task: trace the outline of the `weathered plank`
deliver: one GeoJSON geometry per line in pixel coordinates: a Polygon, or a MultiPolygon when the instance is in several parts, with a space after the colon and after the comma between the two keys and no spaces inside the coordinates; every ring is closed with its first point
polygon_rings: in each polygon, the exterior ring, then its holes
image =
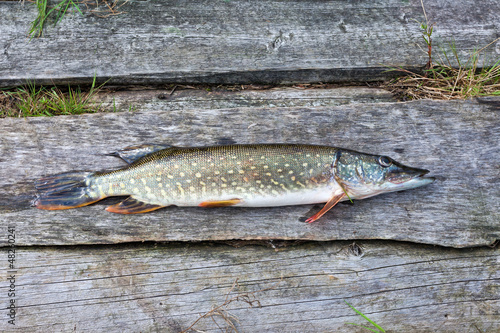
{"type": "MultiPolygon", "coordinates": [[[[0,32],[0,86],[23,84],[28,78],[42,84],[90,82],[95,73],[100,81],[110,78],[112,83],[137,84],[171,82],[237,83],[281,83],[292,82],[371,81],[385,79],[390,75],[384,66],[422,67],[427,62],[426,55],[417,45],[424,46],[419,25],[424,19],[420,1],[379,0],[375,1],[311,1],[243,0],[221,1],[203,0],[181,1],[152,0],[148,1],[129,1],[121,15],[99,18],[88,13],[67,15],[54,27],[50,21],[42,38],[29,40],[27,32],[36,15],[33,2],[0,2],[0,32]]],[[[442,48],[450,53],[451,41],[455,44],[460,57],[467,58],[471,52],[492,42],[500,33],[498,15],[500,4],[497,0],[425,1],[427,15],[431,23],[435,23],[433,38],[435,51],[442,48]]],[[[494,63],[500,53],[500,41],[485,51],[485,59],[494,63]]]]}
{"type": "MultiPolygon", "coordinates": [[[[367,332],[346,323],[369,324],[349,309],[344,300],[363,312],[389,332],[498,332],[500,320],[500,249],[450,249],[404,243],[367,241],[351,247],[349,242],[309,243],[275,250],[259,246],[247,246],[236,249],[225,245],[203,244],[155,244],[90,247],[41,247],[19,248],[15,281],[17,311],[15,328],[7,322],[6,309],[1,309],[0,331],[42,332],[52,331],[63,332],[124,332],[178,332],[189,327],[200,316],[234,296],[269,288],[253,295],[262,307],[251,307],[243,301],[236,301],[223,308],[240,321],[235,323],[240,332],[367,332]],[[239,285],[227,296],[237,278],[239,285]]],[[[205,332],[221,332],[210,317],[199,321],[195,328],[205,332]]],[[[8,281],[1,279],[0,285],[5,291],[8,281]]],[[[220,326],[225,327],[220,318],[215,317],[220,326]]],[[[17,230],[20,238],[26,230],[17,230]]]]}
{"type": "Polygon", "coordinates": [[[2,119],[0,142],[0,219],[16,224],[20,232],[18,244],[30,245],[115,243],[141,241],[188,241],[242,239],[294,239],[317,240],[366,239],[392,239],[459,247],[487,245],[500,238],[499,165],[500,147],[498,143],[500,128],[499,97],[472,101],[423,101],[403,103],[369,103],[327,108],[247,108],[103,114],[50,118],[2,119]],[[169,207],[152,213],[130,216],[109,213],[103,210],[104,206],[116,201],[110,200],[79,209],[63,211],[41,211],[29,206],[34,194],[33,180],[45,175],[77,169],[97,170],[123,166],[122,161],[101,155],[134,143],[160,142],[183,146],[198,146],[231,143],[266,143],[278,142],[326,144],[389,155],[406,164],[430,169],[438,181],[428,186],[399,193],[394,193],[358,201],[353,205],[338,205],[317,223],[307,224],[300,222],[300,218],[317,212],[321,206],[297,206],[282,208],[224,208],[210,209],[169,207]]]}
{"type": "Polygon", "coordinates": [[[389,91],[377,88],[357,87],[345,87],[321,89],[303,89],[292,87],[283,87],[259,90],[250,87],[246,90],[234,91],[212,88],[208,91],[201,89],[146,89],[109,91],[105,90],[96,97],[96,104],[104,110],[123,111],[145,111],[158,110],[167,111],[189,109],[217,109],[241,107],[304,107],[335,106],[356,103],[379,102],[395,102],[395,98],[389,91]]]}

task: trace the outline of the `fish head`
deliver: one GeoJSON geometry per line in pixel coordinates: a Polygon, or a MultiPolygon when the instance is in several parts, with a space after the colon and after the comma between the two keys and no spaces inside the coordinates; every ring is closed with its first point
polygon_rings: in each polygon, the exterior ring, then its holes
{"type": "Polygon", "coordinates": [[[336,181],[343,187],[349,197],[359,199],[370,197],[378,194],[415,188],[432,183],[435,179],[431,177],[423,177],[429,172],[428,170],[409,167],[395,161],[388,156],[366,154],[353,151],[340,150],[337,154],[334,164],[334,173],[336,181]]]}

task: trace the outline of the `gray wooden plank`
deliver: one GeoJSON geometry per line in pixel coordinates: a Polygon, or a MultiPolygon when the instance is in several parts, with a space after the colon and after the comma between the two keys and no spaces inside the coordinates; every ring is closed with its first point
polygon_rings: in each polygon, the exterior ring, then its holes
{"type": "MultiPolygon", "coordinates": [[[[417,45],[424,46],[418,22],[424,21],[420,0],[360,1],[355,2],[299,0],[289,1],[266,0],[198,1],[181,1],[152,0],[148,1],[129,1],[121,15],[99,18],[88,13],[68,15],[56,26],[48,24],[44,37],[31,40],[26,36],[30,23],[37,16],[31,2],[0,2],[0,32],[0,86],[23,84],[26,79],[35,80],[41,84],[90,82],[95,73],[100,81],[110,78],[112,83],[133,84],[173,82],[234,83],[280,83],[293,82],[370,81],[386,79],[391,73],[385,72],[386,66],[421,67],[427,63],[426,54],[417,45]]],[[[433,38],[436,55],[441,47],[450,54],[450,43],[454,42],[461,58],[467,58],[471,51],[481,48],[499,37],[500,27],[497,14],[500,10],[500,3],[495,0],[471,1],[467,0],[447,1],[424,2],[430,22],[436,23],[433,38]]],[[[494,62],[498,57],[500,41],[485,51],[485,60],[494,62]]]]}
{"type": "Polygon", "coordinates": [[[316,240],[369,239],[392,239],[459,247],[488,245],[500,238],[499,166],[500,146],[499,98],[486,98],[477,100],[444,102],[426,100],[403,103],[370,103],[322,108],[242,108],[211,110],[187,110],[163,112],[133,112],[48,118],[0,119],[0,218],[15,224],[21,232],[18,241],[21,245],[90,244],[147,241],[188,241],[242,239],[293,239],[316,240]],[[147,142],[166,143],[181,146],[199,146],[232,143],[300,143],[325,144],[388,155],[406,164],[431,170],[437,181],[426,187],[356,201],[354,205],[338,205],[315,224],[305,224],[298,220],[318,211],[322,205],[269,208],[222,208],[210,209],[169,207],[155,212],[130,216],[108,213],[103,207],[117,201],[112,199],[91,206],[65,211],[42,211],[29,206],[34,196],[33,180],[42,176],[72,170],[98,170],[124,166],[120,160],[101,155],[129,145],[147,142]]]}
{"type": "MultiPolygon", "coordinates": [[[[226,245],[204,244],[155,244],[88,247],[19,247],[15,281],[17,309],[15,327],[8,324],[3,308],[0,331],[42,332],[52,331],[97,332],[180,332],[213,307],[223,304],[236,278],[240,285],[229,294],[229,298],[267,288],[271,289],[255,293],[255,299],[260,301],[260,307],[251,307],[243,301],[230,303],[225,309],[240,321],[235,323],[240,332],[367,332],[346,323],[369,324],[354,313],[343,301],[349,302],[389,332],[497,332],[499,328],[500,283],[499,249],[480,248],[472,249],[439,248],[405,243],[366,241],[358,244],[355,252],[349,242],[308,243],[291,247],[273,249],[260,246],[247,246],[235,249],[226,245]]],[[[209,317],[199,321],[196,329],[206,332],[221,332],[209,317]]],[[[2,278],[0,285],[6,291],[8,282],[2,278]]],[[[20,238],[26,230],[16,230],[20,238]]]]}
{"type": "Polygon", "coordinates": [[[251,87],[243,87],[243,90],[231,91],[224,88],[211,87],[208,91],[203,89],[185,89],[180,87],[167,89],[143,89],[125,90],[109,91],[105,89],[95,97],[96,103],[102,109],[111,111],[143,111],[160,110],[165,111],[189,109],[216,109],[242,107],[300,107],[336,106],[354,103],[387,102],[394,102],[395,98],[389,91],[377,88],[359,87],[315,88],[280,87],[268,89],[262,89],[251,87]]]}

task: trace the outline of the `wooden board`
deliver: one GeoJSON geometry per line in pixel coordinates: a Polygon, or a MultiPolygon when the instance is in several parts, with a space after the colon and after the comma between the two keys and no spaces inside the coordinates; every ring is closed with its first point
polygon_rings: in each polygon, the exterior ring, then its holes
{"type": "MultiPolygon", "coordinates": [[[[111,77],[110,83],[133,84],[175,82],[232,83],[342,82],[383,80],[394,73],[386,72],[387,66],[423,67],[427,60],[419,22],[425,21],[420,1],[379,0],[375,1],[318,1],[236,0],[226,1],[200,0],[183,1],[152,0],[148,1],[130,1],[121,8],[122,15],[99,18],[87,12],[67,14],[56,26],[49,20],[43,37],[30,40],[27,36],[30,24],[36,17],[34,3],[28,2],[0,1],[0,32],[0,86],[24,84],[26,80],[35,80],[40,84],[90,83],[95,74],[100,82],[111,77]]],[[[447,1],[425,1],[427,15],[431,23],[435,23],[433,38],[436,59],[442,49],[452,54],[450,45],[454,42],[460,58],[465,62],[472,51],[479,49],[494,41],[500,34],[499,20],[500,4],[497,0],[472,1],[468,0],[447,1]]],[[[485,50],[485,58],[490,65],[497,60],[500,53],[500,42],[485,50]]]]}
{"type": "MultiPolygon", "coordinates": [[[[259,246],[232,247],[212,244],[138,244],[90,247],[42,247],[18,248],[15,303],[17,307],[15,331],[23,332],[180,332],[216,306],[223,305],[226,300],[240,295],[240,301],[235,301],[222,308],[239,320],[235,324],[240,332],[368,332],[347,323],[368,324],[343,302],[349,302],[389,332],[499,332],[500,280],[499,249],[453,249],[394,242],[370,242],[354,244],[350,242],[308,243],[292,247],[272,249],[259,246]],[[256,301],[253,308],[243,301],[243,294],[253,293],[249,299],[256,301]],[[236,279],[239,285],[230,292],[236,279]]],[[[221,332],[210,317],[200,320],[194,328],[206,332],[221,332]]],[[[8,323],[4,308],[7,296],[2,294],[0,331],[14,331],[8,323]]],[[[0,288],[7,291],[7,280],[1,279],[0,288]]],[[[214,316],[221,328],[226,328],[220,317],[214,316]]],[[[16,230],[19,237],[26,231],[16,230]]],[[[1,260],[1,268],[7,260],[1,260]]]]}
{"type": "Polygon", "coordinates": [[[370,103],[323,108],[239,108],[215,110],[194,110],[101,114],[48,118],[0,119],[0,219],[15,224],[19,230],[18,243],[22,245],[93,244],[147,241],[189,241],[247,239],[322,240],[363,239],[388,239],[460,247],[488,245],[500,238],[499,165],[500,147],[497,140],[500,135],[499,98],[486,98],[473,101],[423,101],[403,103],[370,103]],[[148,142],[165,143],[181,146],[197,146],[232,143],[301,143],[324,144],[389,155],[408,165],[430,169],[438,181],[428,186],[358,201],[353,205],[338,205],[317,223],[307,224],[299,221],[301,217],[313,215],[322,205],[273,208],[221,208],[211,209],[171,207],[147,214],[127,216],[105,212],[104,207],[117,201],[113,199],[83,208],[64,211],[41,211],[29,206],[34,196],[33,180],[42,176],[76,169],[97,170],[124,166],[120,160],[102,155],[129,145],[148,142]]]}
{"type": "Polygon", "coordinates": [[[259,87],[250,86],[238,91],[232,91],[222,88],[212,87],[206,90],[202,89],[185,89],[181,87],[166,89],[142,89],[126,90],[108,91],[104,89],[96,98],[96,105],[105,110],[122,111],[151,111],[157,110],[168,111],[188,109],[216,109],[242,107],[304,107],[335,106],[349,104],[383,102],[395,102],[395,98],[389,91],[377,88],[359,87],[318,88],[282,87],[260,90],[259,87]]]}

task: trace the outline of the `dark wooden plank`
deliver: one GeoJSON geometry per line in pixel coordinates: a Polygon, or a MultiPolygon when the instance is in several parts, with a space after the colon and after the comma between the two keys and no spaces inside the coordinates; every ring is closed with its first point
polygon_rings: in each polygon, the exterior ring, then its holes
{"type": "MultiPolygon", "coordinates": [[[[421,67],[427,63],[426,54],[417,45],[424,46],[419,25],[424,19],[420,1],[379,0],[375,1],[317,1],[237,0],[225,1],[199,0],[183,1],[151,0],[147,1],[131,1],[121,9],[125,14],[102,18],[87,13],[83,16],[77,13],[64,17],[55,28],[49,21],[43,38],[28,40],[27,35],[31,21],[36,17],[34,4],[27,2],[0,2],[0,32],[0,86],[22,84],[27,79],[47,84],[90,82],[95,73],[100,81],[111,77],[111,83],[133,84],[173,82],[234,83],[280,83],[293,82],[370,81],[386,79],[390,75],[385,66],[421,67]]],[[[486,45],[499,36],[500,28],[497,14],[500,10],[500,3],[496,0],[471,1],[467,0],[447,1],[425,2],[430,22],[436,23],[433,38],[436,57],[441,47],[451,55],[450,43],[454,41],[460,57],[467,58],[471,52],[486,45]]],[[[495,62],[498,57],[500,42],[485,51],[487,61],[495,62]]]]}
{"type": "MultiPolygon", "coordinates": [[[[348,242],[309,243],[291,247],[273,249],[260,246],[247,246],[236,249],[225,245],[203,244],[167,244],[123,245],[92,247],[38,247],[18,248],[16,281],[16,331],[31,332],[82,332],[86,331],[103,332],[178,332],[189,327],[195,320],[229,298],[267,288],[271,289],[253,294],[262,307],[251,307],[243,301],[233,302],[224,308],[240,321],[234,323],[240,332],[367,332],[346,323],[369,324],[349,309],[344,300],[363,312],[389,332],[497,332],[499,327],[500,283],[499,249],[453,249],[394,242],[368,242],[353,246],[348,242]],[[236,279],[240,285],[227,295],[236,279]]],[[[194,328],[206,332],[221,332],[210,318],[200,320],[194,328]]],[[[2,309],[1,331],[14,331],[2,309]]],[[[6,291],[7,281],[2,279],[0,286],[6,291]]],[[[16,230],[19,237],[27,230],[16,230]]]]}
{"type": "Polygon", "coordinates": [[[499,165],[500,147],[498,143],[500,128],[499,97],[472,101],[422,101],[403,103],[375,103],[323,108],[248,108],[100,114],[51,118],[2,119],[0,141],[0,219],[15,224],[21,231],[18,241],[22,245],[79,244],[112,243],[142,241],[188,241],[242,239],[294,239],[317,240],[366,239],[392,239],[459,247],[487,245],[500,238],[499,165]],[[113,199],[83,208],[63,211],[41,211],[29,206],[34,195],[33,180],[42,176],[77,169],[97,170],[123,166],[121,160],[101,155],[129,145],[148,142],[160,142],[183,146],[197,146],[232,143],[274,143],[278,142],[324,144],[389,155],[406,164],[430,169],[437,180],[431,185],[413,190],[356,201],[354,205],[339,205],[315,224],[300,223],[299,218],[316,213],[322,206],[299,206],[275,208],[223,208],[211,209],[170,207],[152,213],[128,216],[109,213],[103,210],[113,199]]]}

